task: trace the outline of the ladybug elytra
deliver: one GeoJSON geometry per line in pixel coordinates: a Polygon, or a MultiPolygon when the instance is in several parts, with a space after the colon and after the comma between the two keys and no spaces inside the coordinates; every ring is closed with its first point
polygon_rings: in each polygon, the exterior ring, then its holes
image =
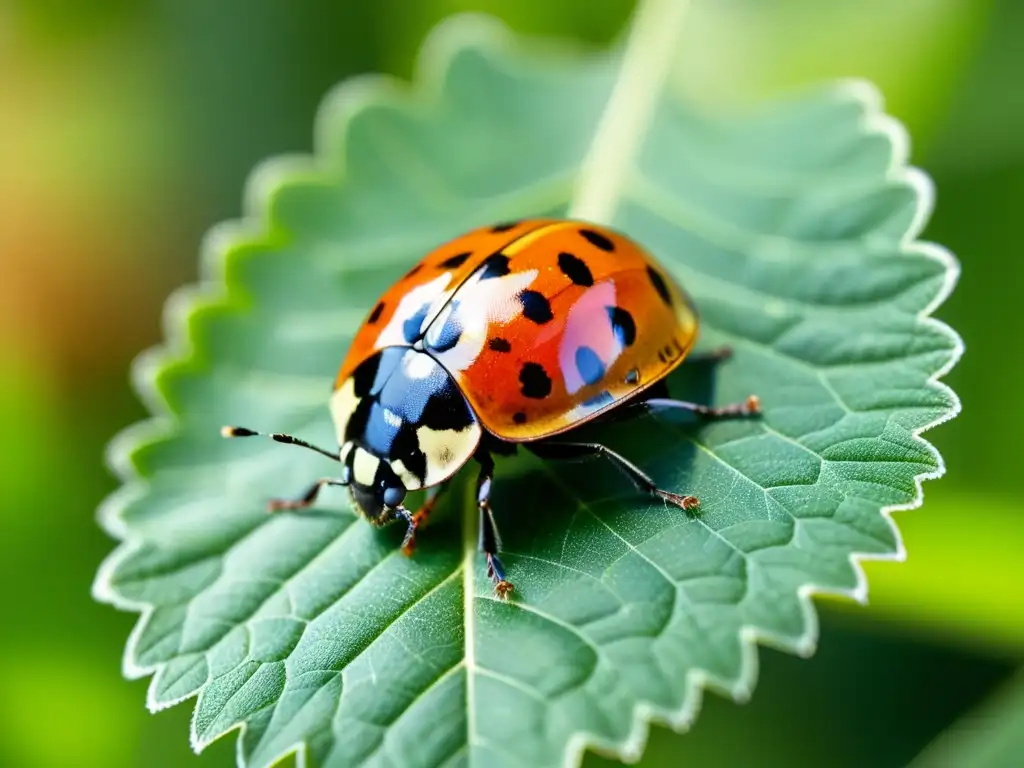
{"type": "MultiPolygon", "coordinates": [[[[340,448],[334,453],[289,435],[270,433],[274,440],[314,450],[342,463],[341,477],[320,479],[300,499],[271,501],[272,510],[310,507],[324,485],[348,486],[354,507],[374,526],[402,520],[407,525],[402,549],[411,553],[415,534],[451,478],[472,458],[481,465],[477,485],[481,545],[497,595],[504,597],[512,590],[499,557],[500,541],[489,501],[494,465],[492,454],[512,454],[520,444],[541,458],[570,459],[601,455],[616,465],[641,491],[691,511],[699,505],[697,498],[664,490],[629,460],[601,444],[572,441],[567,433],[586,422],[626,410],[683,409],[705,417],[747,416],[761,412],[757,398],[717,408],[669,399],[664,378],[688,356],[698,333],[698,316],[691,300],[638,244],[611,229],[580,221],[535,219],[474,230],[429,253],[382,296],[361,325],[336,378],[330,406],[340,448]],[[402,505],[408,491],[426,489],[424,505],[414,513],[402,505]]],[[[224,437],[242,437],[264,434],[240,427],[224,427],[224,437]]]]}

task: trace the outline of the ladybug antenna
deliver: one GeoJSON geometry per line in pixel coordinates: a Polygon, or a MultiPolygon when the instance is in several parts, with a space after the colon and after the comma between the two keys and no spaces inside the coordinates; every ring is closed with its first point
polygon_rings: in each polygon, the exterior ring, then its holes
{"type": "Polygon", "coordinates": [[[279,443],[301,446],[319,453],[336,461],[340,461],[339,454],[313,445],[305,441],[290,435],[281,433],[264,433],[237,426],[226,426],[221,428],[221,435],[226,438],[233,438],[257,436],[266,436],[279,443]]]}

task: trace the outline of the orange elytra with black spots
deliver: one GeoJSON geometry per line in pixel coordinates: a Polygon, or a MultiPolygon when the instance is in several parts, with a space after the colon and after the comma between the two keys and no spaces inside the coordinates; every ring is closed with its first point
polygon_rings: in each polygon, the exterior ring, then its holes
{"type": "MultiPolygon", "coordinates": [[[[688,357],[698,334],[698,314],[689,296],[638,243],[610,228],[573,220],[534,219],[476,229],[430,252],[376,301],[356,335],[338,373],[329,405],[340,445],[335,453],[287,435],[272,433],[273,439],[318,450],[343,464],[340,478],[319,480],[297,501],[271,501],[272,510],[311,506],[323,485],[348,485],[355,508],[376,526],[400,519],[406,523],[405,551],[412,550],[414,533],[451,477],[472,458],[482,466],[477,485],[481,544],[496,591],[504,597],[512,590],[498,555],[500,543],[489,501],[495,454],[513,454],[519,444],[541,457],[556,459],[601,455],[616,465],[643,492],[691,510],[699,506],[696,497],[663,490],[628,459],[599,444],[573,441],[573,429],[623,410],[684,409],[709,418],[759,414],[759,401],[753,395],[742,403],[717,408],[669,399],[664,378],[688,357]],[[414,514],[402,505],[407,491],[427,488],[425,504],[414,514]]],[[[233,438],[261,433],[232,426],[222,431],[233,438]]]]}

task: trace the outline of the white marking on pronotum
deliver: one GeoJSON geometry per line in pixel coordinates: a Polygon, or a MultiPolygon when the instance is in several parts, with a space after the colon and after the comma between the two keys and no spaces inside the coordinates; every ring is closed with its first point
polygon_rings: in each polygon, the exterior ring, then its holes
{"type": "Polygon", "coordinates": [[[403,374],[410,380],[420,380],[427,379],[437,371],[439,367],[436,361],[428,355],[414,350],[410,350],[403,355],[401,362],[403,374]]]}
{"type": "Polygon", "coordinates": [[[353,465],[353,478],[355,482],[361,485],[368,486],[372,485],[375,478],[378,465],[380,460],[375,456],[362,448],[357,448],[354,458],[353,465]]]}
{"type": "Polygon", "coordinates": [[[400,428],[403,423],[403,418],[386,407],[382,407],[382,411],[384,420],[388,425],[396,429],[400,428]]]}
{"type": "Polygon", "coordinates": [[[342,445],[340,450],[339,457],[340,463],[345,464],[347,461],[349,456],[352,452],[354,448],[354,443],[346,441],[342,445]]]}
{"type": "Polygon", "coordinates": [[[394,459],[389,462],[391,468],[401,481],[404,487],[408,490],[416,490],[424,487],[422,481],[411,471],[407,468],[401,459],[394,459]]]}

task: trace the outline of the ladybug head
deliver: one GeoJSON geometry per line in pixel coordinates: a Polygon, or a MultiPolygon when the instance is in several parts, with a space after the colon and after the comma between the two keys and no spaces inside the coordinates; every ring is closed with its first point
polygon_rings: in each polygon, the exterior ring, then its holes
{"type": "Polygon", "coordinates": [[[407,492],[405,485],[387,462],[373,455],[361,448],[357,448],[349,453],[346,474],[348,478],[351,497],[357,510],[373,523],[384,523],[390,516],[390,511],[401,507],[407,492]]]}

